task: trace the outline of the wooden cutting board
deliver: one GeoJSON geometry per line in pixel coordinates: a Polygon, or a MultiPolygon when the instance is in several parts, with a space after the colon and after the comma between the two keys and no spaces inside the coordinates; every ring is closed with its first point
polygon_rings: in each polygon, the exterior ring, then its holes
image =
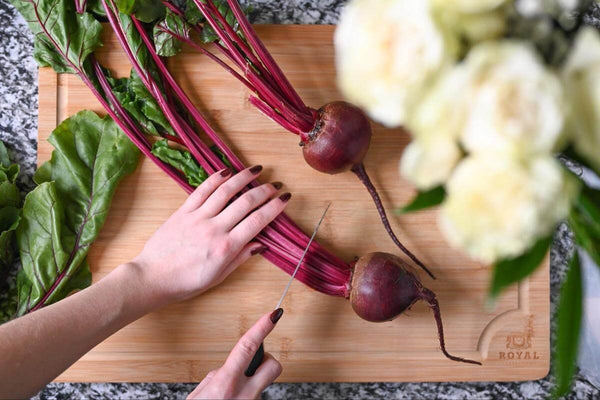
{"type": "MultiPolygon", "coordinates": [[[[345,299],[324,296],[296,282],[284,302],[285,315],[265,343],[267,350],[280,359],[284,367],[280,382],[388,381],[499,381],[539,379],[547,374],[549,367],[549,261],[529,279],[505,292],[494,311],[484,307],[491,268],[477,264],[446,244],[436,225],[437,211],[429,211],[396,218],[391,210],[409,201],[415,189],[398,174],[398,162],[410,136],[400,129],[389,130],[375,124],[373,142],[365,163],[390,213],[393,225],[400,238],[433,269],[438,278],[435,282],[423,275],[424,283],[438,294],[446,330],[448,351],[457,355],[484,361],[481,367],[447,361],[439,350],[436,328],[428,306],[418,302],[411,311],[391,322],[375,324],[358,319],[345,299]]],[[[334,177],[318,173],[305,165],[296,137],[261,115],[246,102],[247,90],[207,59],[189,50],[169,61],[171,70],[193,100],[247,165],[264,164],[263,181],[281,180],[294,195],[287,211],[309,233],[329,200],[334,203],[319,234],[319,241],[345,260],[374,251],[399,253],[385,232],[369,196],[353,174],[345,173],[334,177]]],[[[217,288],[193,300],[168,306],[131,324],[96,347],[57,379],[61,381],[192,382],[201,380],[209,370],[219,367],[236,341],[261,315],[274,307],[289,277],[261,257],[254,257],[217,288]]],[[[187,196],[148,160],[144,160],[135,173],[120,184],[107,223],[88,256],[95,283],[118,266],[138,254],[146,241],[187,196]]],[[[257,30],[307,104],[316,107],[341,97],[336,88],[331,26],[257,26],[257,30]]],[[[102,108],[75,75],[58,75],[47,69],[39,69],[39,163],[48,159],[52,148],[45,139],[62,119],[86,108],[102,113],[102,108]]],[[[107,33],[98,57],[119,76],[128,75],[130,66],[113,37],[107,33]]]]}

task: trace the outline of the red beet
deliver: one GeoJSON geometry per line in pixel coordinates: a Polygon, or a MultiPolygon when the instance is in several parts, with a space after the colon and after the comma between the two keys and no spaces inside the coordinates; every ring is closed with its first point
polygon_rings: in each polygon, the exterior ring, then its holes
{"type": "Polygon", "coordinates": [[[381,322],[393,320],[420,300],[426,301],[432,310],[437,324],[440,346],[444,355],[451,360],[481,365],[480,362],[453,356],[446,351],[440,309],[436,296],[433,292],[422,285],[416,272],[413,268],[405,263],[399,258],[390,254],[378,252],[365,255],[356,262],[351,282],[350,299],[353,308],[357,315],[370,322],[381,322]]]}
{"type": "MultiPolygon", "coordinates": [[[[166,31],[191,46],[197,49],[224,68],[252,92],[249,101],[263,113],[287,130],[300,136],[305,161],[315,169],[324,173],[335,174],[349,170],[355,173],[366,187],[372,197],[385,228],[394,243],[419,266],[435,279],[434,275],[401,243],[392,230],[380,198],[365,170],[363,160],[368,150],[371,137],[371,127],[368,119],[360,109],[346,102],[338,101],[327,104],[317,111],[307,106],[293,87],[260,39],[249,22],[237,0],[226,0],[232,14],[226,18],[214,0],[192,0],[206,20],[204,24],[194,27],[200,32],[207,26],[211,27],[219,40],[218,50],[237,67],[237,71],[207,49],[198,45],[189,37],[183,37],[176,32],[166,31]],[[232,15],[240,27],[236,32],[227,22],[232,15]]],[[[173,1],[165,0],[165,4],[178,15],[185,15],[173,1]]]]}
{"type": "Polygon", "coordinates": [[[323,173],[335,174],[349,170],[356,165],[361,164],[369,148],[372,133],[369,121],[363,112],[358,108],[346,102],[337,101],[326,104],[318,112],[318,117],[312,131],[302,137],[302,150],[305,161],[313,168],[323,173]]]}
{"type": "Polygon", "coordinates": [[[309,133],[301,135],[301,144],[305,161],[313,168],[324,173],[335,174],[349,170],[356,174],[367,189],[374,202],[385,229],[395,244],[418,265],[426,271],[435,280],[434,276],[416,256],[404,246],[396,236],[391,227],[381,200],[363,165],[363,160],[369,148],[372,132],[369,120],[362,110],[352,104],[341,101],[335,101],[327,104],[315,113],[316,117],[315,125],[309,133]]]}

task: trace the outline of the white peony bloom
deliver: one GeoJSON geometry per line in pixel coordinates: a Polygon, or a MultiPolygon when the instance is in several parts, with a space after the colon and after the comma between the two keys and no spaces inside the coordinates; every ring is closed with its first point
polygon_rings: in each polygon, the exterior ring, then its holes
{"type": "Polygon", "coordinates": [[[433,0],[433,4],[434,14],[439,22],[449,30],[453,35],[461,38],[461,42],[468,47],[480,41],[496,39],[503,35],[506,30],[507,24],[507,13],[509,8],[504,6],[509,0],[433,0]]]}
{"type": "Polygon", "coordinates": [[[440,213],[440,225],[449,242],[455,246],[463,249],[473,258],[489,263],[505,258],[521,255],[539,239],[551,233],[556,223],[568,215],[571,200],[576,192],[577,186],[576,180],[568,177],[556,160],[549,156],[532,157],[528,162],[520,162],[504,155],[491,156],[482,154],[468,157],[458,165],[446,186],[447,197],[440,213]]]}
{"type": "Polygon", "coordinates": [[[544,14],[554,16],[569,12],[574,12],[579,6],[580,8],[582,0],[516,0],[515,5],[516,11],[524,17],[531,18],[539,16],[544,14]]]}
{"type": "Polygon", "coordinates": [[[593,28],[583,28],[577,37],[574,48],[566,64],[564,72],[568,96],[572,106],[572,112],[569,119],[569,127],[572,134],[576,150],[588,160],[595,168],[600,169],[600,34],[593,28]]]}
{"type": "Polygon", "coordinates": [[[469,114],[465,122],[462,141],[466,149],[471,152],[503,152],[526,158],[533,154],[546,153],[553,151],[563,131],[564,111],[563,89],[559,78],[545,67],[533,48],[524,43],[511,41],[501,41],[476,45],[468,55],[464,65],[469,81],[465,89],[468,100],[469,114]]]}
{"type": "Polygon", "coordinates": [[[506,0],[434,0],[435,6],[441,10],[458,12],[463,13],[478,13],[487,12],[495,9],[508,1],[506,0]]]}
{"type": "Polygon", "coordinates": [[[459,161],[462,155],[461,151],[456,140],[442,137],[432,141],[422,141],[417,139],[410,143],[404,151],[401,161],[401,174],[410,180],[421,190],[426,190],[431,189],[444,183],[451,174],[454,168],[459,161]]]}
{"type": "Polygon", "coordinates": [[[336,56],[339,86],[348,100],[363,108],[376,120],[388,126],[397,126],[403,124],[413,105],[444,64],[451,59],[447,40],[431,14],[429,0],[353,0],[344,8],[335,34],[336,56]]]}
{"type": "Polygon", "coordinates": [[[444,183],[450,175],[462,156],[462,152],[457,141],[462,129],[465,112],[464,103],[460,94],[465,84],[463,69],[459,67],[453,67],[442,73],[436,83],[419,104],[409,118],[407,124],[415,139],[404,151],[401,162],[401,174],[410,180],[421,190],[427,190],[444,183]]]}
{"type": "Polygon", "coordinates": [[[450,138],[458,140],[463,128],[467,110],[464,89],[468,82],[463,66],[458,65],[446,69],[439,73],[439,77],[433,86],[424,95],[407,120],[407,126],[415,137],[422,139],[433,140],[440,137],[450,138]]]}

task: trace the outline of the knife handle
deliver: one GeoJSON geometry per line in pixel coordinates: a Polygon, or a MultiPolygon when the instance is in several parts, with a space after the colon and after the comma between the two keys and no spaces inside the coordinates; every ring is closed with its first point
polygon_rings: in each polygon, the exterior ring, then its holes
{"type": "Polygon", "coordinates": [[[262,363],[264,358],[264,346],[262,342],[251,361],[246,371],[245,372],[245,377],[249,377],[253,376],[258,368],[262,363]]]}

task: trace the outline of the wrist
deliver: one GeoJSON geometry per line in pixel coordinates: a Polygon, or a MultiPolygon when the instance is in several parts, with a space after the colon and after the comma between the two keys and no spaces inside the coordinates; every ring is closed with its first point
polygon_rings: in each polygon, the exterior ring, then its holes
{"type": "Polygon", "coordinates": [[[121,265],[115,269],[114,273],[123,284],[123,292],[126,298],[126,302],[129,306],[131,312],[140,315],[140,316],[151,312],[171,302],[168,297],[161,288],[160,282],[152,278],[148,272],[149,270],[145,264],[137,259],[131,261],[121,265]]]}

